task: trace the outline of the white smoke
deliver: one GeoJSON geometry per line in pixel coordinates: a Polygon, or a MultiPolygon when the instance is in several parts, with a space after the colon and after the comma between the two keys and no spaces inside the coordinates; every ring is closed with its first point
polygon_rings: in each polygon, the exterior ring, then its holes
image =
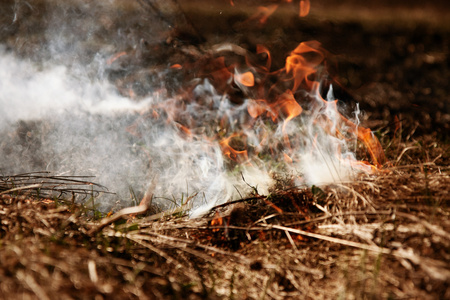
{"type": "MultiPolygon", "coordinates": [[[[254,185],[262,193],[267,193],[272,181],[267,171],[243,166],[238,174],[231,174],[225,165],[219,142],[209,141],[199,136],[188,139],[182,137],[177,127],[164,121],[147,119],[142,128],[143,136],[138,140],[125,130],[137,119],[144,108],[163,100],[151,97],[135,102],[118,94],[115,88],[105,80],[82,75],[82,66],[78,66],[76,74],[71,73],[72,68],[47,62],[43,65],[19,58],[2,50],[0,54],[0,64],[5,67],[0,69],[0,131],[3,135],[0,165],[2,174],[36,171],[49,171],[58,175],[94,175],[95,181],[105,186],[117,196],[101,199],[100,209],[108,209],[119,199],[125,205],[130,203],[130,188],[138,194],[144,191],[151,179],[156,175],[159,181],[154,195],[164,207],[170,207],[173,202],[180,204],[181,199],[191,197],[195,207],[206,204],[205,208],[249,193],[254,185]]],[[[226,111],[230,107],[219,103],[218,111],[226,111]]],[[[191,113],[202,112],[197,108],[192,108],[191,113]]],[[[207,83],[205,88],[212,89],[207,83]]]]}
{"type": "MultiPolygon", "coordinates": [[[[337,111],[319,99],[318,95],[312,95],[317,101],[307,113],[285,124],[276,124],[277,128],[267,128],[265,123],[257,120],[250,127],[247,123],[247,100],[240,105],[231,104],[226,95],[219,95],[207,79],[194,90],[194,95],[203,98],[201,104],[194,101],[188,103],[178,115],[194,124],[191,136],[184,135],[177,123],[161,118],[146,117],[143,112],[150,107],[163,107],[165,114],[177,109],[174,99],[166,99],[163,92],[135,101],[119,94],[116,87],[104,78],[105,61],[113,54],[116,47],[105,42],[100,46],[96,45],[96,54],[86,56],[87,48],[91,48],[99,27],[93,14],[87,20],[67,20],[55,13],[46,33],[48,44],[43,47],[48,53],[42,56],[51,58],[35,61],[17,56],[0,47],[0,172],[4,174],[37,171],[50,171],[57,175],[94,175],[96,182],[107,187],[115,196],[107,195],[99,199],[100,209],[107,210],[117,201],[130,206],[133,192],[141,196],[153,179],[157,178],[157,185],[154,191],[155,201],[165,208],[180,204],[188,199],[193,205],[192,216],[200,216],[217,204],[245,196],[257,190],[259,194],[267,194],[274,182],[272,174],[276,171],[288,172],[301,184],[321,184],[352,179],[355,174],[351,164],[355,159],[345,139],[331,136],[320,126],[315,126],[315,120],[324,117],[336,125],[338,117],[337,111]],[[229,167],[218,139],[211,139],[209,132],[216,132],[219,120],[226,120],[230,130],[240,130],[247,137],[249,145],[262,152],[264,147],[261,137],[268,143],[282,144],[288,135],[293,147],[289,154],[292,164],[284,164],[283,155],[277,154],[273,160],[256,156],[234,169],[229,167]],[[139,128],[137,133],[130,133],[131,126],[139,128]],[[72,27],[82,32],[82,37],[72,31],[72,27]]],[[[334,100],[331,88],[327,100],[334,100]]]]}

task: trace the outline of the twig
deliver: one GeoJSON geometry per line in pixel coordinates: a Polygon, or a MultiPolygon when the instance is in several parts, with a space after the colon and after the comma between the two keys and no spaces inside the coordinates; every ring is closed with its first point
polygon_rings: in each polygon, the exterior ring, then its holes
{"type": "Polygon", "coordinates": [[[219,205],[217,205],[211,208],[210,211],[213,211],[219,208],[225,207],[231,205],[239,203],[246,202],[254,200],[258,200],[265,199],[268,197],[266,196],[259,196],[259,195],[257,196],[246,198],[230,201],[219,205]]]}
{"type": "Polygon", "coordinates": [[[118,212],[109,217],[104,218],[92,229],[89,232],[90,235],[95,234],[108,225],[115,222],[120,219],[121,219],[125,216],[132,215],[137,215],[142,214],[148,211],[149,207],[146,205],[140,205],[138,206],[130,207],[119,210],[118,212]]]}
{"type": "Polygon", "coordinates": [[[284,231],[287,237],[293,248],[293,249],[298,250],[297,246],[296,245],[289,232],[290,231],[286,231],[286,230],[284,231]]]}
{"type": "Polygon", "coordinates": [[[125,237],[132,241],[133,241],[141,245],[142,246],[147,248],[165,259],[166,259],[167,263],[172,264],[176,264],[177,260],[173,258],[165,252],[158,248],[148,243],[143,239],[139,239],[137,235],[128,235],[129,234],[125,235],[125,237]]]}
{"type": "Polygon", "coordinates": [[[130,207],[122,209],[116,213],[109,217],[105,218],[94,228],[89,232],[92,234],[98,232],[106,226],[117,221],[125,216],[130,215],[137,215],[146,213],[150,209],[152,201],[154,191],[156,187],[157,181],[156,175],[152,180],[152,181],[145,193],[145,194],[139,205],[134,207],[130,207]]]}
{"type": "Polygon", "coordinates": [[[376,211],[372,212],[362,211],[355,211],[345,212],[337,214],[328,214],[324,216],[312,219],[293,222],[283,225],[287,227],[291,226],[296,225],[301,225],[318,222],[337,217],[350,216],[359,216],[376,215],[374,216],[381,215],[392,215],[394,211],[388,210],[384,211],[376,211]]]}
{"type": "Polygon", "coordinates": [[[271,225],[261,224],[261,226],[280,230],[302,235],[305,236],[330,242],[343,245],[370,251],[377,252],[385,254],[392,254],[392,250],[387,248],[369,245],[337,238],[327,236],[315,233],[305,231],[301,230],[278,225],[271,225]]]}

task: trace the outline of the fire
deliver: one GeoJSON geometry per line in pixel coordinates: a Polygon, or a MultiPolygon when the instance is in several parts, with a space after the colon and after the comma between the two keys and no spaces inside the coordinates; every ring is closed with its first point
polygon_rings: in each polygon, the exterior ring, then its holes
{"type": "MultiPolygon", "coordinates": [[[[219,227],[223,226],[224,222],[222,217],[220,216],[219,212],[216,212],[215,218],[212,220],[211,221],[211,226],[215,227],[219,227]]],[[[221,229],[217,228],[213,228],[212,231],[215,232],[219,231],[221,229]]]]}
{"type": "MultiPolygon", "coordinates": [[[[337,101],[328,101],[320,97],[318,90],[318,85],[316,82],[315,87],[316,93],[325,106],[332,111],[333,115],[336,116],[336,121],[333,125],[328,119],[328,127],[334,127],[335,131],[334,135],[338,135],[345,136],[342,132],[344,127],[347,127],[347,131],[356,136],[357,139],[364,144],[373,162],[374,167],[381,168],[386,161],[384,154],[384,152],[378,139],[375,137],[370,129],[358,126],[353,122],[341,115],[338,111],[337,105],[337,101]]],[[[366,162],[362,162],[362,165],[370,165],[366,162]]],[[[357,162],[355,165],[359,165],[357,162]]],[[[324,126],[326,125],[322,124],[324,126]]]]}
{"type": "Polygon", "coordinates": [[[308,0],[300,0],[299,7],[299,15],[300,17],[304,17],[308,15],[310,10],[310,1],[308,0]]]}
{"type": "Polygon", "coordinates": [[[231,135],[231,136],[226,138],[221,141],[220,142],[221,147],[224,155],[230,159],[241,163],[246,162],[248,162],[248,155],[247,150],[237,150],[233,148],[230,144],[233,140],[234,139],[240,138],[241,141],[243,139],[236,133],[231,135]]]}
{"type": "MultiPolygon", "coordinates": [[[[272,15],[276,12],[279,7],[283,5],[283,3],[292,4],[293,0],[279,0],[277,1],[271,1],[274,2],[278,2],[278,3],[266,5],[262,5],[257,7],[254,13],[247,21],[257,21],[260,25],[264,25],[272,15]]],[[[299,17],[305,17],[309,14],[310,10],[310,0],[298,0],[298,13],[299,17]]],[[[230,0],[230,5],[234,7],[237,5],[233,0],[230,0]]]]}
{"type": "Polygon", "coordinates": [[[248,87],[254,86],[255,82],[254,78],[253,73],[249,72],[246,72],[242,74],[236,73],[235,78],[236,82],[248,87]]]}
{"type": "MultiPolygon", "coordinates": [[[[180,72],[187,80],[182,92],[155,103],[150,109],[146,117],[159,120],[175,130],[165,130],[169,137],[161,139],[161,148],[150,149],[149,153],[163,157],[173,144],[177,149],[171,152],[178,158],[176,168],[186,164],[188,174],[192,174],[211,183],[206,189],[210,194],[204,197],[217,197],[210,203],[223,202],[232,198],[242,196],[239,189],[248,191],[252,187],[263,193],[273,184],[274,174],[282,172],[292,175],[294,184],[318,184],[352,179],[354,175],[361,172],[372,173],[380,169],[385,162],[383,150],[379,142],[370,130],[343,116],[340,112],[332,92],[332,86],[323,81],[329,55],[318,41],[306,41],[298,44],[285,58],[285,66],[274,70],[272,53],[266,46],[258,45],[253,53],[233,44],[218,45],[207,51],[196,53],[189,62],[171,63],[170,72],[180,72]],[[356,145],[364,147],[370,157],[370,162],[357,160],[354,151],[356,145]],[[224,200],[216,195],[224,192],[224,200]],[[328,95],[325,100],[321,95],[327,91],[328,95]],[[196,148],[190,156],[190,148],[196,148]]],[[[263,24],[277,8],[278,4],[257,8],[255,15],[263,24]]],[[[299,4],[299,16],[306,16],[310,8],[309,0],[301,0],[299,4]]],[[[223,220],[217,216],[210,225],[222,224],[223,220]]],[[[139,128],[129,127],[133,134],[139,135],[139,128]]],[[[167,179],[175,185],[180,181],[174,178],[167,179]]],[[[293,0],[284,0],[279,2],[291,3],[293,0]]],[[[167,157],[167,161],[172,162],[173,157],[167,157]]],[[[276,211],[283,212],[269,203],[276,211]]]]}
{"type": "Polygon", "coordinates": [[[309,77],[317,72],[317,68],[322,64],[325,58],[323,49],[321,49],[320,45],[317,41],[301,42],[293,52],[287,57],[286,62],[286,73],[292,75],[293,85],[293,91],[297,90],[301,85],[304,82],[307,88],[311,89],[315,81],[312,81],[309,77]],[[305,57],[309,54],[309,58],[305,57]]]}
{"type": "Polygon", "coordinates": [[[270,16],[277,10],[278,6],[279,5],[274,4],[273,5],[265,6],[260,6],[257,8],[257,12],[249,19],[258,19],[260,24],[265,24],[270,16]]]}
{"type": "Polygon", "coordinates": [[[295,170],[301,167],[305,160],[318,161],[332,171],[334,180],[345,178],[353,171],[338,171],[343,168],[371,172],[381,168],[385,160],[383,151],[379,142],[369,129],[360,126],[343,116],[338,110],[337,102],[330,94],[328,99],[323,99],[320,92],[322,87],[321,74],[325,73],[327,53],[318,41],[307,41],[299,44],[286,58],[284,69],[271,71],[272,55],[266,47],[258,44],[255,54],[248,53],[241,48],[228,45],[219,47],[218,56],[209,53],[202,65],[190,64],[183,65],[175,64],[173,69],[183,71],[200,68],[199,72],[189,72],[201,75],[181,98],[168,100],[159,106],[158,110],[162,109],[170,122],[174,122],[180,133],[192,140],[204,140],[210,145],[218,144],[225,159],[236,165],[259,167],[271,161],[279,165],[284,165],[287,170],[295,170]],[[346,144],[358,141],[365,146],[373,162],[360,162],[353,158],[346,144]],[[255,64],[254,54],[264,58],[261,65],[255,64]],[[200,134],[196,134],[200,128],[210,128],[200,134]],[[188,108],[194,115],[187,113],[188,108]]]}

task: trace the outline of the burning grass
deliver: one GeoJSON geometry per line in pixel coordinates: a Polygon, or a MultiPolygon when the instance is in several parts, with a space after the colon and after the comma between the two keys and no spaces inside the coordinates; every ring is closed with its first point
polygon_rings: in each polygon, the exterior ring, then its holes
{"type": "MultiPolygon", "coordinates": [[[[435,146],[424,143],[419,148],[412,142],[402,147],[400,163],[378,177],[367,177],[355,182],[303,189],[296,188],[282,189],[288,185],[286,179],[266,197],[258,194],[213,208],[207,217],[192,220],[179,214],[131,216],[127,214],[106,223],[111,217],[96,219],[97,215],[83,205],[42,198],[42,194],[25,195],[31,188],[27,180],[28,189],[3,190],[0,201],[1,226],[0,275],[0,293],[4,299],[23,297],[46,299],[59,299],[67,297],[126,298],[252,299],[307,298],[346,298],[371,299],[402,298],[441,299],[449,297],[450,270],[449,265],[450,230],[448,200],[450,181],[447,146],[435,146]],[[422,162],[401,164],[410,159],[422,162]]],[[[47,174],[38,174],[39,179],[51,182],[56,179],[47,174]]]]}
{"type": "MultiPolygon", "coordinates": [[[[154,185],[149,186],[143,206],[129,207],[106,215],[95,207],[97,193],[107,192],[85,177],[64,177],[41,173],[0,177],[0,299],[23,298],[54,299],[68,298],[211,299],[279,299],[283,298],[342,299],[396,299],[401,298],[434,299],[450,298],[450,233],[448,188],[450,184],[449,147],[446,132],[445,94],[439,80],[433,82],[432,88],[422,87],[417,78],[445,77],[447,56],[441,52],[439,33],[427,44],[428,35],[406,31],[391,44],[385,44],[388,34],[378,27],[372,32],[357,26],[315,24],[301,30],[321,33],[328,44],[348,44],[357,55],[347,61],[347,84],[369,82],[365,76],[376,84],[365,88],[367,98],[358,99],[371,105],[371,112],[383,125],[395,120],[375,133],[389,162],[375,174],[362,174],[353,181],[310,187],[299,187],[291,177],[275,178],[275,186],[265,194],[242,178],[238,182],[253,192],[237,200],[212,207],[203,218],[191,219],[186,216],[191,195],[180,207],[161,213],[151,203],[154,185]],[[399,112],[403,108],[400,96],[408,95],[412,85],[415,98],[428,102],[435,98],[443,112],[440,119],[421,109],[423,120],[431,120],[422,130],[435,130],[444,137],[444,144],[435,136],[413,134],[418,122],[412,113],[403,120],[399,112]],[[381,50],[368,60],[366,51],[354,43],[381,50]],[[341,32],[350,28],[360,39],[341,32]],[[404,76],[410,79],[401,81],[391,79],[404,76]],[[404,134],[405,128],[414,128],[409,135],[404,134]],[[424,66],[432,72],[423,72],[424,66]]],[[[262,71],[264,66],[269,66],[269,52],[261,48],[246,50],[245,60],[236,44],[234,56],[242,62],[262,55],[262,61],[255,70],[238,72],[217,57],[204,56],[203,47],[183,47],[183,42],[168,39],[167,43],[141,44],[132,51],[118,52],[105,62],[113,68],[108,76],[121,93],[137,100],[151,89],[145,80],[139,85],[140,74],[146,81],[155,72],[170,65],[169,71],[190,79],[199,78],[195,68],[187,68],[179,63],[186,58],[213,69],[199,77],[208,78],[218,90],[241,102],[245,91],[256,100],[248,108],[248,115],[254,118],[262,116],[270,134],[278,116],[273,113],[275,103],[282,108],[282,129],[295,115],[306,113],[291,101],[285,87],[275,90],[280,102],[261,102],[261,90],[261,82],[272,85],[272,74],[262,71]],[[221,76],[234,83],[221,86],[221,76]],[[159,59],[165,63],[155,68],[154,62],[159,59]],[[293,113],[286,112],[288,107],[294,108],[293,113]]],[[[230,130],[210,133],[224,139],[218,143],[225,156],[243,163],[248,157],[245,135],[237,136],[230,130]]],[[[271,46],[283,55],[295,49],[296,41],[277,29],[274,40],[268,34],[255,34],[256,43],[241,35],[242,44],[261,44],[258,39],[282,41],[271,46]]],[[[135,142],[150,128],[144,121],[171,113],[164,102],[159,109],[140,116],[136,125],[126,128],[135,142]]],[[[187,140],[199,126],[187,126],[192,120],[178,115],[177,132],[187,140]]],[[[355,147],[360,158],[369,160],[371,155],[361,144],[370,144],[359,129],[351,128],[360,141],[355,147]]],[[[116,20],[108,15],[100,17],[105,31],[114,32],[116,20]]],[[[280,140],[286,150],[298,138],[285,135],[280,140]]],[[[212,32],[205,36],[217,34],[209,19],[196,18],[212,32]]],[[[25,52],[33,48],[16,46],[22,40],[11,36],[9,44],[25,52]]],[[[265,157],[277,145],[259,153],[249,146],[248,152],[265,157]]],[[[287,164],[293,159],[286,154],[278,158],[287,164]]],[[[27,141],[32,132],[27,129],[20,137],[27,141]]],[[[23,148],[36,153],[36,148],[23,143],[23,148]]],[[[169,150],[164,146],[155,153],[162,155],[169,150]]],[[[123,2],[125,11],[134,10],[128,3],[123,2]]],[[[189,96],[180,103],[186,106],[193,97],[189,96]]],[[[274,71],[283,67],[274,61],[274,71]]],[[[296,29],[297,37],[308,37],[296,29]]],[[[311,79],[288,72],[293,77],[311,79]]],[[[372,155],[373,164],[377,165],[376,155],[372,155]]],[[[240,175],[239,168],[229,171],[240,175]]],[[[295,90],[300,82],[288,87],[295,90]]],[[[205,105],[198,112],[205,112],[205,105]]]]}

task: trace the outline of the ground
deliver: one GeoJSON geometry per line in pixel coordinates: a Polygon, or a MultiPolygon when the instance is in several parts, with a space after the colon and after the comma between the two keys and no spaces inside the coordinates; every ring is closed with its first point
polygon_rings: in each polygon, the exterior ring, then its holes
{"type": "MultiPolygon", "coordinates": [[[[105,44],[113,44],[112,53],[133,52],[118,62],[128,67],[111,69],[109,75],[120,91],[127,95],[127,83],[141,83],[132,86],[134,94],[146,94],[145,87],[157,85],[152,79],[140,77],[140,70],[176,64],[183,56],[178,49],[207,48],[226,40],[253,51],[259,43],[271,49],[275,64],[283,64],[286,56],[301,41],[318,40],[329,53],[329,73],[338,99],[351,110],[358,102],[365,115],[361,122],[375,132],[386,154],[387,162],[379,172],[351,183],[296,189],[280,178],[280,185],[266,197],[255,193],[232,204],[217,207],[205,218],[190,219],[182,213],[107,216],[84,205],[72,203],[69,197],[46,199],[44,192],[28,186],[37,178],[32,174],[21,178],[24,189],[11,191],[18,179],[12,173],[0,178],[0,298],[47,299],[93,298],[98,299],[170,299],[285,299],[450,299],[450,253],[449,188],[450,184],[449,153],[450,98],[447,87],[450,76],[449,42],[450,28],[445,18],[450,9],[445,0],[425,4],[418,1],[401,1],[394,7],[387,1],[370,1],[363,7],[356,1],[312,1],[310,17],[298,18],[296,10],[282,7],[262,27],[245,21],[254,13],[237,0],[234,7],[227,1],[179,1],[187,21],[171,20],[173,6],[159,14],[122,1],[116,1],[117,9],[97,16],[100,7],[79,8],[70,0],[59,6],[50,1],[5,1],[0,6],[0,39],[7,51],[38,60],[46,60],[51,52],[41,48],[48,36],[42,33],[51,21],[46,12],[59,10],[79,17],[66,22],[84,32],[83,20],[95,17],[101,20],[96,38],[82,42],[84,54],[72,58],[87,61],[105,44]],[[173,28],[167,29],[164,22],[173,23],[173,28]]],[[[89,190],[89,181],[84,179],[80,184],[89,190]]],[[[55,181],[41,173],[40,180],[55,181]]]]}

